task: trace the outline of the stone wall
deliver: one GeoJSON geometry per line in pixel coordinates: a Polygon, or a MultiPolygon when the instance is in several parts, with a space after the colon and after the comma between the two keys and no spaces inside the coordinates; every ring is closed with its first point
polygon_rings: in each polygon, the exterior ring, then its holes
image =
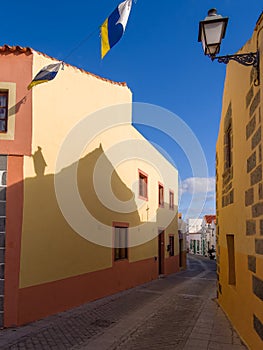
{"type": "Polygon", "coordinates": [[[7,167],[7,156],[3,155],[0,155],[0,327],[3,327],[4,311],[4,281],[5,259],[5,236],[6,232],[5,228],[6,218],[6,189],[7,167]]]}

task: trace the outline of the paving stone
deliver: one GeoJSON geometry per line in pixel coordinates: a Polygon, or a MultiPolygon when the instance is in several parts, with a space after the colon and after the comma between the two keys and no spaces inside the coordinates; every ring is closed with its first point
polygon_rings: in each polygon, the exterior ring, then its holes
{"type": "MultiPolygon", "coordinates": [[[[0,350],[14,349],[25,350],[34,349],[41,350],[54,349],[123,350],[142,350],[189,349],[193,350],[206,349],[212,344],[220,344],[213,339],[213,333],[218,325],[232,334],[232,328],[218,305],[214,300],[216,293],[216,262],[200,257],[190,257],[188,263],[190,271],[184,271],[146,284],[81,306],[71,310],[13,330],[4,330],[0,335],[0,350]]],[[[243,350],[247,349],[239,344],[236,335],[232,346],[238,346],[243,350]]],[[[228,350],[221,344],[220,350],[228,350]]],[[[218,336],[220,341],[223,336],[218,336]]]]}
{"type": "Polygon", "coordinates": [[[189,349],[207,349],[208,345],[208,341],[206,340],[193,340],[189,339],[191,340],[187,341],[186,346],[185,344],[184,350],[189,349]]]}
{"type": "Polygon", "coordinates": [[[221,343],[214,342],[210,342],[207,349],[210,350],[243,350],[247,349],[244,345],[228,344],[224,344],[223,347],[221,343]]]}
{"type": "Polygon", "coordinates": [[[232,331],[230,335],[223,334],[217,335],[219,334],[213,334],[212,337],[212,341],[215,342],[225,344],[232,344],[232,331]]]}
{"type": "Polygon", "coordinates": [[[205,332],[201,333],[197,331],[195,331],[191,333],[190,338],[191,339],[207,340],[210,340],[210,334],[208,332],[204,333],[205,332]]]}

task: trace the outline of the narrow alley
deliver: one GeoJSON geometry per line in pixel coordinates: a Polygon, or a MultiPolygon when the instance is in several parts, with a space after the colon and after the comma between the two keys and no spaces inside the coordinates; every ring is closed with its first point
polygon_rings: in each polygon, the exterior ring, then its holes
{"type": "Polygon", "coordinates": [[[100,350],[109,349],[124,349],[128,350],[139,349],[186,349],[203,350],[230,349],[237,350],[246,349],[216,302],[216,263],[205,258],[191,255],[188,258],[188,269],[179,273],[171,275],[132,289],[87,304],[67,312],[61,313],[16,329],[5,329],[0,332],[0,349],[7,349],[96,349],[100,350]]]}

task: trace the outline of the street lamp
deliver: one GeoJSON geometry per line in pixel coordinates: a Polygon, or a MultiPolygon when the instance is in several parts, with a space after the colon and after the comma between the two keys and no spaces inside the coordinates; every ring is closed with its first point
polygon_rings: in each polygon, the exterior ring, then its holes
{"type": "Polygon", "coordinates": [[[255,85],[259,85],[259,51],[241,54],[237,54],[222,56],[216,56],[219,52],[222,39],[225,37],[226,28],[228,23],[228,17],[223,17],[217,13],[217,9],[211,9],[208,11],[208,15],[202,22],[201,20],[199,24],[199,28],[198,41],[202,43],[204,54],[210,57],[212,61],[216,59],[219,63],[223,63],[228,64],[231,59],[243,65],[248,66],[252,66],[256,68],[257,73],[257,77],[255,81],[255,85]]]}

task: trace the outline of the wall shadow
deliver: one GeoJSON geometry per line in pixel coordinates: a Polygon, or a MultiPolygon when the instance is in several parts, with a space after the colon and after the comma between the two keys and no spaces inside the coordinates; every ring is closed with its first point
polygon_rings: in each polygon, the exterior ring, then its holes
{"type": "MultiPolygon", "coordinates": [[[[140,279],[143,284],[148,273],[149,280],[158,277],[158,266],[156,260],[158,253],[158,241],[157,237],[139,246],[129,249],[129,259],[118,271],[115,276],[111,270],[114,266],[113,249],[89,241],[73,230],[63,215],[57,201],[54,184],[54,174],[44,175],[46,164],[40,146],[32,157],[36,173],[35,177],[27,178],[23,181],[7,188],[7,193],[12,193],[13,201],[8,201],[11,196],[7,195],[7,225],[6,288],[7,297],[5,301],[7,309],[16,299],[19,317],[17,324],[28,322],[51,313],[65,310],[65,304],[69,308],[93,299],[96,294],[96,288],[100,288],[101,296],[103,290],[115,291],[134,286],[140,279]],[[62,283],[72,284],[76,276],[76,283],[79,276],[83,276],[78,285],[86,293],[73,289],[67,296],[67,289],[62,283]],[[88,274],[93,272],[100,273],[105,270],[102,280],[105,285],[96,285],[96,276],[88,278],[87,282],[83,282],[88,274]],[[138,262],[147,260],[142,270],[136,263],[129,267],[130,258],[135,250],[138,262]],[[17,211],[13,210],[13,203],[22,214],[21,224],[22,228],[16,227],[17,211]],[[41,306],[39,302],[41,298],[47,299],[50,305],[41,306]],[[18,290],[14,290],[14,278],[19,284],[18,290]],[[150,252],[148,256],[144,255],[146,251],[150,252]],[[63,299],[59,293],[65,293],[63,299]],[[15,201],[20,196],[20,202],[15,201]],[[156,257],[154,257],[152,252],[156,252],[156,257]],[[11,255],[17,255],[15,260],[11,255]],[[10,278],[12,273],[12,282],[10,278]]],[[[131,200],[136,208],[133,191],[127,187],[118,174],[100,146],[75,163],[63,169],[57,175],[61,182],[68,202],[72,201],[69,190],[71,185],[72,169],[77,165],[77,182],[80,196],[87,210],[98,222],[98,228],[95,234],[104,235],[99,229],[100,223],[112,227],[113,222],[122,222],[129,223],[129,227],[144,224],[149,231],[156,228],[156,222],[142,223],[138,209],[131,213],[119,213],[108,208],[99,200],[93,185],[93,177],[96,164],[99,158],[103,167],[100,175],[107,180],[110,176],[113,192],[121,201],[131,200]]],[[[168,227],[160,227],[166,230],[168,234],[173,233],[177,241],[177,234],[175,230],[177,209],[175,206],[174,219],[168,227]]],[[[167,271],[173,271],[178,264],[175,257],[171,257],[167,271]]],[[[165,207],[157,209],[156,218],[161,220],[168,205],[166,202],[165,207]]],[[[87,234],[91,228],[86,226],[87,234]]],[[[168,248],[164,247],[164,254],[168,248]]]]}
{"type": "Polygon", "coordinates": [[[9,108],[8,113],[9,117],[17,113],[20,109],[22,105],[26,103],[27,97],[27,95],[24,96],[24,97],[13,106],[9,108]]]}
{"type": "Polygon", "coordinates": [[[42,152],[42,148],[39,146],[38,145],[38,150],[34,152],[34,153],[32,156],[34,165],[34,169],[37,176],[43,176],[45,172],[45,169],[47,165],[42,152]]]}

